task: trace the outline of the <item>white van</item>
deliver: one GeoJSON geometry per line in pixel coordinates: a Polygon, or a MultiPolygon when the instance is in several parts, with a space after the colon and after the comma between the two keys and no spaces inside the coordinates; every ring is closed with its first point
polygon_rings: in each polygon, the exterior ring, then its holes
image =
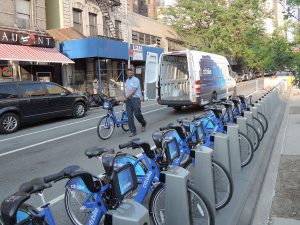
{"type": "Polygon", "coordinates": [[[154,53],[148,52],[146,62],[145,74],[144,95],[145,99],[157,99],[160,104],[165,105],[179,109],[184,106],[197,105],[203,105],[209,103],[213,91],[217,92],[218,99],[225,97],[232,94],[236,84],[232,70],[226,58],[222,56],[214,54],[198,51],[186,50],[184,51],[169,52],[161,54],[159,61],[158,59],[158,55],[154,53]]]}

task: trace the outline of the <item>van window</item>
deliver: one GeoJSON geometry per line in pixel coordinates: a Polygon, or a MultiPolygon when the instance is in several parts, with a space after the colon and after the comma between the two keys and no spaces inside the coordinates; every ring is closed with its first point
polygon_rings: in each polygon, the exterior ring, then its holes
{"type": "Polygon", "coordinates": [[[39,83],[33,83],[29,84],[20,84],[20,88],[22,97],[26,98],[27,97],[35,97],[44,96],[46,95],[46,91],[43,85],[39,83]]]}
{"type": "Polygon", "coordinates": [[[45,83],[48,93],[48,95],[61,95],[61,93],[66,92],[66,90],[59,86],[54,84],[48,83],[46,85],[45,83]]]}
{"type": "Polygon", "coordinates": [[[17,98],[18,96],[17,89],[15,84],[3,84],[5,85],[0,85],[0,99],[4,99],[17,98]]]}

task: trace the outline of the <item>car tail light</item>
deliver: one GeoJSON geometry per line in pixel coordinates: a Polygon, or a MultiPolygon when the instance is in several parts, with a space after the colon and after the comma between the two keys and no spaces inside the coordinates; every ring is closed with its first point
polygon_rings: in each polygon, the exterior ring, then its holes
{"type": "Polygon", "coordinates": [[[200,80],[196,80],[195,83],[195,91],[197,96],[200,96],[200,80]]]}

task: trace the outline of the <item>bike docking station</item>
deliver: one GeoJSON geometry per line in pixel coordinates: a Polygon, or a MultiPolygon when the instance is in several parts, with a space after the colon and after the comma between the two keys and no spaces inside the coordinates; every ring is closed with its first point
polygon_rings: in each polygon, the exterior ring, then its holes
{"type": "Polygon", "coordinates": [[[104,225],[150,225],[149,213],[147,209],[142,205],[136,202],[135,200],[131,199],[127,199],[122,202],[122,204],[115,210],[109,210],[105,216],[105,218],[104,225]]]}
{"type": "Polygon", "coordinates": [[[229,149],[230,167],[230,171],[233,179],[234,179],[238,178],[241,174],[242,171],[241,166],[241,161],[240,148],[238,132],[239,132],[239,126],[236,124],[228,124],[225,128],[225,129],[227,132],[228,137],[229,141],[229,149]]]}
{"type": "Polygon", "coordinates": [[[229,172],[231,171],[230,167],[229,148],[229,138],[227,134],[217,132],[217,133],[214,134],[214,146],[213,155],[214,159],[215,159],[225,166],[225,167],[229,172]]]}
{"type": "Polygon", "coordinates": [[[194,169],[195,172],[190,175],[192,176],[195,183],[195,187],[199,189],[203,193],[204,193],[212,208],[214,215],[216,214],[216,211],[214,206],[216,201],[215,202],[214,181],[212,166],[212,160],[213,150],[210,148],[205,146],[197,145],[196,147],[191,150],[191,157],[194,158],[195,162],[194,169]]]}
{"type": "Polygon", "coordinates": [[[189,210],[189,206],[187,188],[187,183],[190,176],[190,172],[182,167],[172,166],[166,171],[161,172],[160,177],[160,181],[165,184],[165,225],[191,225],[189,210]]]}

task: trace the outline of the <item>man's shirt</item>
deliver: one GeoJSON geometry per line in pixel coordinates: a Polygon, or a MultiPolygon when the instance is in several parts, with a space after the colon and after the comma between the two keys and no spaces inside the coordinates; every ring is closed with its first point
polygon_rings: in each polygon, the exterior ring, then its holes
{"type": "Polygon", "coordinates": [[[125,86],[125,93],[126,97],[128,96],[130,92],[134,89],[137,89],[135,93],[132,96],[134,99],[135,97],[140,98],[141,96],[141,90],[140,83],[139,79],[134,76],[131,76],[133,77],[129,79],[129,77],[126,81],[125,86]]]}

